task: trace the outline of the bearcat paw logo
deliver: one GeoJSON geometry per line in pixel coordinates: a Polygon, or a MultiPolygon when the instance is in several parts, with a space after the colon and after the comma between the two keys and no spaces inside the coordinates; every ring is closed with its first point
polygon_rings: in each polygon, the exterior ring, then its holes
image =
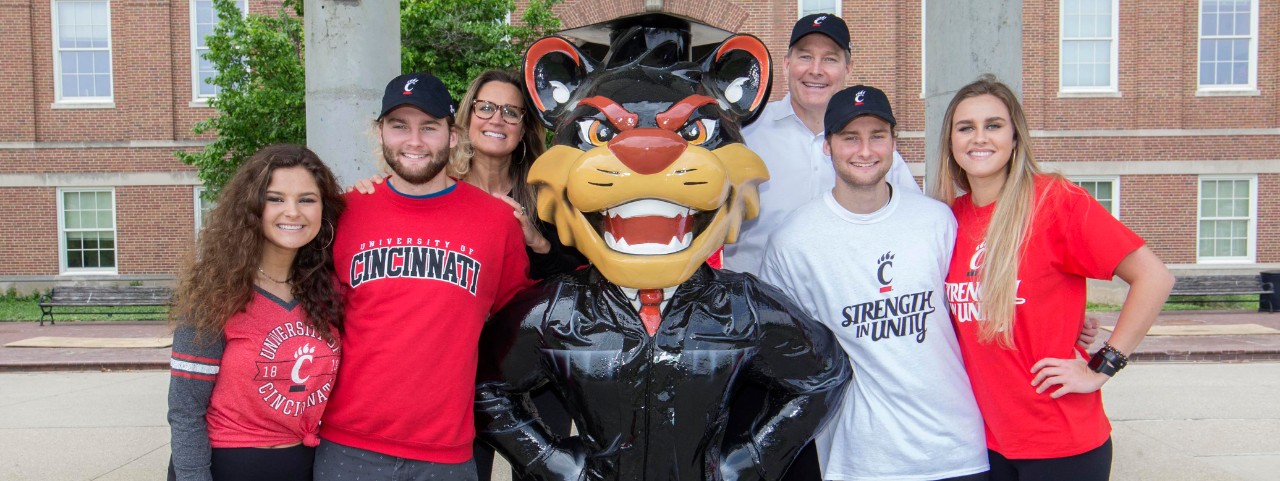
{"type": "Polygon", "coordinates": [[[313,355],[316,351],[316,350],[310,343],[305,344],[296,351],[294,355],[295,359],[302,358],[304,355],[307,356],[313,355]]]}
{"type": "Polygon", "coordinates": [[[886,293],[892,291],[892,277],[889,272],[889,268],[893,266],[893,262],[895,255],[890,251],[882,255],[878,260],[877,277],[877,281],[881,284],[880,293],[886,293]]]}

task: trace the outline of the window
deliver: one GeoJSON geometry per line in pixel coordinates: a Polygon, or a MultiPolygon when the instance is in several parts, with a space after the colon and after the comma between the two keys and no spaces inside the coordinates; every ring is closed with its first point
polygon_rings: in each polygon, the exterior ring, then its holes
{"type": "Polygon", "coordinates": [[[1249,0],[1201,0],[1200,6],[1199,77],[1199,87],[1203,90],[1256,90],[1258,10],[1257,2],[1249,0]]]}
{"type": "Polygon", "coordinates": [[[1070,180],[1085,190],[1115,217],[1119,218],[1119,196],[1118,191],[1119,183],[1117,178],[1099,177],[1073,177],[1070,180]]]}
{"type": "Polygon", "coordinates": [[[821,13],[830,13],[841,16],[841,6],[839,0],[799,0],[798,6],[799,18],[812,14],[821,13]]]}
{"type": "Polygon", "coordinates": [[[1117,92],[1117,61],[1118,1],[1108,0],[1063,0],[1061,4],[1060,90],[1064,92],[1117,92]]]}
{"type": "Polygon", "coordinates": [[[1256,234],[1256,177],[1202,176],[1200,180],[1198,238],[1198,257],[1200,261],[1239,261],[1252,262],[1254,258],[1254,241],[1256,234]]]}
{"type": "MultiPolygon", "coordinates": [[[[201,100],[216,96],[219,88],[209,82],[217,73],[215,67],[212,62],[204,58],[204,54],[209,50],[206,43],[206,37],[212,33],[218,22],[217,13],[214,8],[212,0],[192,0],[191,7],[192,65],[193,89],[194,99],[201,100]]],[[[236,5],[242,13],[247,11],[246,0],[236,0],[236,5]]]]}
{"type": "Polygon", "coordinates": [[[194,226],[197,237],[205,225],[210,213],[215,205],[215,201],[205,197],[206,190],[202,185],[194,188],[194,226]]]}
{"type": "Polygon", "coordinates": [[[108,0],[56,0],[53,4],[53,29],[55,53],[54,58],[56,100],[60,102],[110,102],[112,97],[112,74],[110,16],[108,0]]]}
{"type": "Polygon", "coordinates": [[[64,272],[91,272],[116,273],[116,225],[114,203],[114,191],[110,189],[58,189],[61,266],[64,272]]]}

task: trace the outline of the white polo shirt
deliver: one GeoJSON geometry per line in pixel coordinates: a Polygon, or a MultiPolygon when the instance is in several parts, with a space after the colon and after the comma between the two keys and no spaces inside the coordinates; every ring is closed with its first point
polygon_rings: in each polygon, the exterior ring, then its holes
{"type": "MultiPolygon", "coordinates": [[[[760,213],[756,218],[744,222],[737,242],[724,245],[724,269],[760,275],[767,239],[798,207],[831,191],[834,187],[835,175],[830,156],[823,153],[824,134],[811,132],[795,113],[788,94],[784,99],[769,103],[756,121],[743,130],[746,145],[762,158],[771,178],[760,186],[760,213]]],[[[921,191],[900,154],[895,149],[893,163],[886,177],[897,189],[921,191]]]]}

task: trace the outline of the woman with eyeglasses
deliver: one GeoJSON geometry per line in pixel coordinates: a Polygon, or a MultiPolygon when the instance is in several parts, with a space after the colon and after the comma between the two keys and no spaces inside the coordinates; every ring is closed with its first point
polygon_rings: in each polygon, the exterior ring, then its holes
{"type": "MultiPolygon", "coordinates": [[[[508,202],[523,226],[527,252],[530,260],[530,278],[537,280],[572,271],[588,263],[577,250],[560,244],[553,226],[539,220],[536,215],[536,193],[526,180],[531,164],[546,150],[544,129],[533,114],[527,112],[520,78],[516,73],[490,69],[473,80],[461,101],[457,117],[457,127],[463,133],[447,167],[449,175],[474,185],[508,202]]],[[[556,435],[569,436],[571,419],[550,389],[533,395],[533,401],[541,418],[556,435]]],[[[492,467],[493,449],[476,441],[475,458],[480,481],[489,481],[492,467]]],[[[513,472],[512,479],[523,479],[513,472]]]]}
{"type": "Polygon", "coordinates": [[[561,245],[553,227],[539,220],[536,215],[536,193],[526,180],[530,165],[545,151],[543,126],[525,108],[524,95],[518,75],[509,71],[490,70],[483,73],[472,82],[462,99],[457,116],[457,127],[464,133],[452,153],[448,169],[449,175],[474,185],[508,202],[522,224],[530,263],[530,278],[537,280],[565,272],[570,272],[587,263],[586,259],[574,249],[561,245]]]}

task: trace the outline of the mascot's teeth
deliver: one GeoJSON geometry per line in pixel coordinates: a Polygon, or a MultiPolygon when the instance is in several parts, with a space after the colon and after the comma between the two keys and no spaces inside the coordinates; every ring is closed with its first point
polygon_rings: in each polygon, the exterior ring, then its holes
{"type": "Polygon", "coordinates": [[[621,253],[637,255],[660,255],[674,253],[689,248],[693,240],[692,218],[696,211],[687,207],[659,200],[647,199],[630,202],[603,211],[604,218],[603,238],[610,249],[621,253]]]}
{"type": "Polygon", "coordinates": [[[606,217],[619,217],[625,219],[638,216],[658,216],[668,218],[675,218],[681,215],[692,215],[695,211],[687,207],[668,202],[651,199],[644,199],[623,204],[606,210],[606,217]]]}
{"type": "Polygon", "coordinates": [[[660,255],[678,252],[688,248],[691,244],[693,239],[693,233],[686,233],[679,239],[673,236],[668,244],[647,243],[634,245],[628,244],[625,239],[617,240],[611,233],[605,233],[604,238],[607,246],[611,249],[625,254],[642,255],[660,255]]]}

